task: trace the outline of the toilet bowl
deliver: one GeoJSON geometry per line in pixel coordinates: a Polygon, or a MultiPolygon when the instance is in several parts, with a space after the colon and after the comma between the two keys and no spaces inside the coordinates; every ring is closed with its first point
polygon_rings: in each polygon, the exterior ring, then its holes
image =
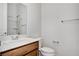
{"type": "Polygon", "coordinates": [[[55,56],[55,50],[49,47],[43,47],[42,42],[43,44],[42,40],[42,38],[39,42],[39,56],[55,56]]]}
{"type": "Polygon", "coordinates": [[[51,48],[47,47],[43,47],[39,49],[41,55],[44,56],[55,56],[55,50],[51,48]]]}

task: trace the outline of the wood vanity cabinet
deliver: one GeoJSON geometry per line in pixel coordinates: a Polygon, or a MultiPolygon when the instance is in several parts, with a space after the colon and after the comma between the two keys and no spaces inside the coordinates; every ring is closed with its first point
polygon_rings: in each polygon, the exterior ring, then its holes
{"type": "Polygon", "coordinates": [[[31,43],[27,45],[27,44],[23,46],[21,46],[17,48],[3,52],[0,54],[3,56],[38,56],[39,54],[38,46],[39,48],[38,40],[37,42],[31,43]]]}
{"type": "Polygon", "coordinates": [[[38,50],[35,50],[25,55],[26,56],[38,56],[38,52],[39,54],[38,50]]]}

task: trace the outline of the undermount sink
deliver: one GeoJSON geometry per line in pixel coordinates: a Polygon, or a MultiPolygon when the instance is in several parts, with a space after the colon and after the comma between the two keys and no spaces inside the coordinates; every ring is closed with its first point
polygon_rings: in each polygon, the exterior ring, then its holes
{"type": "Polygon", "coordinates": [[[9,44],[9,45],[13,43],[17,43],[24,42],[28,42],[34,40],[31,38],[17,38],[19,39],[11,40],[13,39],[3,41],[2,40],[1,45],[9,44]]]}
{"type": "Polygon", "coordinates": [[[16,36],[18,35],[10,35],[5,37],[4,37],[1,42],[1,45],[12,43],[14,42],[25,41],[26,38],[19,38],[19,36],[16,40],[16,36]]]}

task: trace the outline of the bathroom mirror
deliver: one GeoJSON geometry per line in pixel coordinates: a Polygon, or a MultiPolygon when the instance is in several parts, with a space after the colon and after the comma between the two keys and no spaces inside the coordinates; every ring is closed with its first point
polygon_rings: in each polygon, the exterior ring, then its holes
{"type": "Polygon", "coordinates": [[[27,33],[27,10],[26,6],[21,3],[8,3],[7,6],[7,35],[26,35],[27,33]]]}

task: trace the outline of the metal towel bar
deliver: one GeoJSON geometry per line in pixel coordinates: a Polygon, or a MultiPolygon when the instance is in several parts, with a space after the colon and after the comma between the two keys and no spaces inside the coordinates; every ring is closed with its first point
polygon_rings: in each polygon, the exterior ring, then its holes
{"type": "Polygon", "coordinates": [[[70,20],[61,20],[61,23],[68,22],[74,21],[78,21],[79,19],[72,19],[70,20]]]}

